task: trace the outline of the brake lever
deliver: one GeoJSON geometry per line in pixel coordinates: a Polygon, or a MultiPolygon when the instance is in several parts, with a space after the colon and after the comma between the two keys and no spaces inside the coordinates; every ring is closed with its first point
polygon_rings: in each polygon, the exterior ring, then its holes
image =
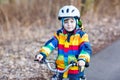
{"type": "Polygon", "coordinates": [[[87,61],[85,64],[86,69],[88,66],[89,68],[89,63],[87,61]]]}
{"type": "Polygon", "coordinates": [[[42,64],[45,63],[45,60],[42,59],[40,62],[38,59],[35,59],[33,60],[42,64]]]}

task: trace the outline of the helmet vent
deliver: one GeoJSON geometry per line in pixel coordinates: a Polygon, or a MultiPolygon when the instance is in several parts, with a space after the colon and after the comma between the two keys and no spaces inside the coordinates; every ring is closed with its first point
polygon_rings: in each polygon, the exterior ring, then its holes
{"type": "Polygon", "coordinates": [[[72,13],[75,11],[73,8],[72,13]]]}
{"type": "Polygon", "coordinates": [[[69,9],[67,9],[66,11],[68,14],[69,10],[69,9]]]}
{"type": "Polygon", "coordinates": [[[62,10],[62,13],[64,13],[64,10],[62,10]]]}

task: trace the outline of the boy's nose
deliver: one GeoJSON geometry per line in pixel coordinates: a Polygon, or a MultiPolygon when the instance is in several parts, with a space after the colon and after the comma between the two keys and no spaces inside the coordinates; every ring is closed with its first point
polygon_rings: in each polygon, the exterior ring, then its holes
{"type": "Polygon", "coordinates": [[[71,23],[72,22],[68,21],[68,25],[71,25],[71,23]]]}

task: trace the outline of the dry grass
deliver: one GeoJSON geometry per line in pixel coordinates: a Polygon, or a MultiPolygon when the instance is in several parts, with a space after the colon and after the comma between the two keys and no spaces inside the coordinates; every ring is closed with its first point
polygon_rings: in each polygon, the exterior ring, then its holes
{"type": "Polygon", "coordinates": [[[44,27],[53,26],[57,26],[58,22],[57,18],[57,14],[60,7],[66,4],[73,4],[77,5],[78,3],[76,2],[80,2],[80,0],[72,1],[73,0],[68,1],[60,0],[62,1],[51,0],[53,1],[44,0],[44,3],[43,0],[39,0],[28,2],[30,1],[25,0],[25,1],[23,0],[23,3],[21,0],[21,3],[17,4],[19,3],[5,4],[0,4],[0,35],[1,33],[0,37],[0,41],[3,40],[1,41],[7,40],[11,40],[17,38],[15,39],[19,40],[19,37],[17,36],[29,37],[27,36],[31,37],[33,36],[30,36],[32,33],[33,32],[29,30],[33,27],[44,27]],[[54,2],[54,6],[53,4],[54,2]]]}
{"type": "MultiPolygon", "coordinates": [[[[77,1],[71,0],[66,1],[64,0],[57,1],[55,0],[50,1],[48,0],[40,0],[32,1],[28,3],[27,0],[22,0],[22,2],[18,4],[17,3],[11,4],[0,4],[0,38],[0,42],[3,42],[9,40],[18,40],[22,38],[30,39],[34,39],[35,38],[34,34],[41,36],[45,35],[43,34],[39,35],[42,31],[42,33],[48,30],[45,30],[45,28],[52,28],[54,27],[57,28],[59,27],[59,23],[57,19],[57,14],[60,7],[66,4],[72,4],[76,6],[77,8],[81,10],[81,6],[85,6],[86,5],[88,9],[89,6],[87,5],[91,3],[89,0],[85,5],[83,4],[81,5],[81,0],[75,0],[77,1]],[[37,32],[33,32],[36,31],[37,29],[37,32]],[[49,26],[54,26],[52,27],[49,26]],[[54,2],[54,6],[53,4],[54,2]],[[33,28],[34,27],[36,28],[33,28]]],[[[92,19],[91,22],[97,20],[99,21],[99,18],[106,17],[104,16],[110,17],[108,16],[115,15],[119,20],[120,16],[119,18],[120,11],[118,9],[120,8],[119,3],[120,5],[120,0],[112,0],[112,2],[109,2],[107,3],[108,0],[104,1],[105,0],[98,1],[100,0],[95,0],[95,3],[92,2],[92,6],[90,4],[91,8],[85,13],[87,13],[90,15],[88,16],[85,15],[87,14],[81,15],[86,17],[85,18],[86,21],[92,19]],[[106,7],[102,5],[109,5],[107,6],[106,7]]],[[[56,29],[53,29],[53,30],[54,31],[56,29]]],[[[92,1],[94,0],[90,0],[92,1]]],[[[86,8],[85,10],[87,10],[86,8]]],[[[115,16],[111,16],[113,17],[115,16]]]]}

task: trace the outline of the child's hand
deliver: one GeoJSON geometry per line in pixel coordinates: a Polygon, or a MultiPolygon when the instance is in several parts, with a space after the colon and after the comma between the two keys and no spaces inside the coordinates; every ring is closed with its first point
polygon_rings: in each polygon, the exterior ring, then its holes
{"type": "Polygon", "coordinates": [[[83,60],[79,60],[78,62],[78,66],[85,66],[85,61],[83,60]]]}
{"type": "Polygon", "coordinates": [[[43,55],[39,54],[35,56],[36,59],[40,61],[43,59],[43,55]]]}

